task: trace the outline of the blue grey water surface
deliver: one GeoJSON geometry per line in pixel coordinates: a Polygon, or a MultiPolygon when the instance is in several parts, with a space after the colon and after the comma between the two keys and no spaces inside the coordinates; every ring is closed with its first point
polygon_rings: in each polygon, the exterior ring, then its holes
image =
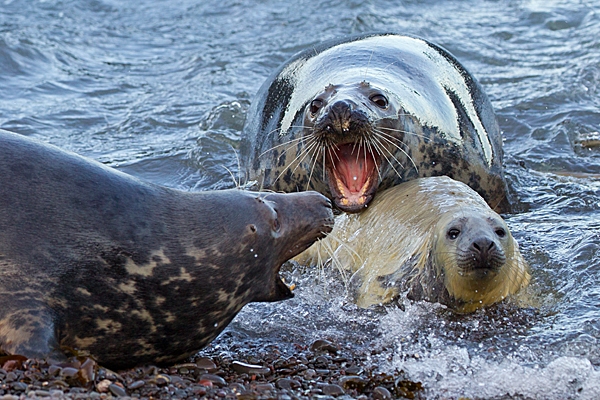
{"type": "Polygon", "coordinates": [[[478,78],[494,105],[504,137],[507,178],[518,200],[513,214],[505,216],[534,272],[530,293],[538,311],[501,308],[458,317],[439,306],[423,303],[366,311],[352,307],[338,278],[325,271],[288,271],[288,279],[297,281],[296,298],[282,303],[249,305],[229,327],[248,343],[265,338],[283,346],[293,342],[306,343],[324,336],[358,352],[380,348],[370,361],[383,370],[404,370],[412,380],[422,381],[428,398],[478,397],[483,398],[600,398],[600,147],[593,145],[600,129],[600,3],[596,0],[447,0],[375,1],[335,0],[282,2],[273,0],[148,0],[140,2],[109,0],[0,0],[0,128],[31,136],[90,157],[144,179],[188,191],[233,187],[241,179],[236,154],[245,115],[252,97],[277,66],[298,51],[327,39],[367,31],[394,31],[421,36],[447,48],[478,78]]]}

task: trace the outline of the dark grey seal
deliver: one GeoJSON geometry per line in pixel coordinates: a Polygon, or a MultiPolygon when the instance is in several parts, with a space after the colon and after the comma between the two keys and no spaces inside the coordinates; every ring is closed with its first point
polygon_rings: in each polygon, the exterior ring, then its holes
{"type": "Polygon", "coordinates": [[[124,368],[147,363],[174,363],[189,357],[216,337],[229,323],[246,303],[258,301],[279,301],[293,296],[277,274],[282,263],[301,252],[331,229],[333,223],[330,200],[315,192],[290,194],[256,193],[233,190],[187,193],[147,183],[82,157],[16,134],[0,130],[0,349],[7,353],[39,358],[62,358],[64,348],[88,351],[99,363],[112,368],[124,368]]]}
{"type": "Polygon", "coordinates": [[[244,129],[241,151],[242,162],[249,180],[255,180],[261,188],[289,192],[313,189],[327,195],[342,211],[359,212],[366,207],[377,191],[417,177],[445,175],[468,184],[497,211],[508,209],[507,188],[503,175],[501,134],[491,104],[476,80],[454,57],[441,47],[419,38],[394,34],[367,34],[326,43],[307,49],[291,58],[260,89],[250,108],[244,129]]]}

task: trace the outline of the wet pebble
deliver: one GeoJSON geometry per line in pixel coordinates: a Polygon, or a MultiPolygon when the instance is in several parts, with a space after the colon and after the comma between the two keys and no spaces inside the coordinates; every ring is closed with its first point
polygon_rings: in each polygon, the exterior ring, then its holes
{"type": "Polygon", "coordinates": [[[114,395],[118,397],[122,397],[127,396],[127,394],[126,390],[122,387],[116,384],[110,384],[108,387],[109,391],[114,395]]]}
{"type": "Polygon", "coordinates": [[[363,372],[362,368],[361,368],[357,366],[352,366],[354,367],[349,367],[345,369],[345,373],[348,375],[359,375],[363,372]]]}
{"type": "Polygon", "coordinates": [[[391,394],[386,388],[379,386],[374,389],[372,394],[374,399],[381,400],[385,400],[392,399],[392,395],[391,394]]]}
{"type": "Polygon", "coordinates": [[[345,394],[344,389],[340,386],[336,384],[325,384],[321,386],[320,387],[324,395],[331,396],[339,396],[345,394]]]}
{"type": "Polygon", "coordinates": [[[59,366],[55,365],[51,365],[48,367],[48,371],[49,375],[53,376],[57,376],[61,372],[62,368],[59,366]]]}
{"type": "Polygon", "coordinates": [[[78,374],[79,370],[77,368],[67,367],[65,368],[64,368],[60,371],[60,375],[64,377],[70,378],[74,377],[78,374]]]}
{"type": "Polygon", "coordinates": [[[314,378],[317,374],[315,370],[311,368],[309,368],[304,371],[304,375],[305,379],[309,379],[309,380],[314,378]]]}
{"type": "Polygon", "coordinates": [[[237,382],[235,382],[229,385],[229,389],[233,391],[235,394],[239,394],[244,392],[246,391],[246,387],[242,384],[237,382]]]}
{"type": "Polygon", "coordinates": [[[96,390],[101,393],[107,392],[109,387],[112,383],[110,380],[106,379],[104,379],[96,384],[96,390]]]}
{"type": "Polygon", "coordinates": [[[221,377],[217,375],[211,374],[204,374],[200,377],[199,381],[208,381],[215,385],[219,387],[223,387],[227,385],[226,381],[221,377]]]}
{"type": "Polygon", "coordinates": [[[14,395],[6,394],[2,396],[0,396],[0,400],[19,400],[20,398],[21,397],[14,395]]]}
{"type": "Polygon", "coordinates": [[[250,375],[266,375],[270,374],[271,370],[269,368],[258,365],[249,364],[237,361],[234,361],[231,365],[233,370],[239,373],[244,373],[250,375]]]}
{"type": "Polygon", "coordinates": [[[358,376],[345,376],[340,379],[340,384],[346,389],[355,389],[362,390],[368,385],[369,381],[358,376]]]}
{"type": "Polygon", "coordinates": [[[14,372],[11,371],[6,374],[5,379],[6,382],[12,382],[18,379],[18,375],[14,372]]]}
{"type": "Polygon", "coordinates": [[[294,379],[284,378],[278,380],[276,384],[278,388],[288,390],[292,390],[301,387],[301,386],[300,382],[294,379]]]}
{"type": "Polygon", "coordinates": [[[262,384],[258,384],[254,386],[255,390],[259,391],[260,392],[266,392],[273,391],[275,390],[275,386],[273,384],[269,383],[266,383],[262,384]]]}
{"type": "Polygon", "coordinates": [[[325,351],[333,353],[337,353],[338,350],[336,346],[331,342],[327,340],[321,339],[319,339],[312,343],[310,347],[311,351],[316,352],[323,352],[325,351]]]}
{"type": "Polygon", "coordinates": [[[11,385],[14,390],[19,391],[25,391],[28,389],[28,385],[22,382],[15,382],[11,385]]]}
{"type": "Polygon", "coordinates": [[[200,358],[196,359],[194,364],[199,368],[207,370],[209,372],[213,372],[218,369],[217,368],[216,364],[209,358],[205,357],[200,358]]]}
{"type": "Polygon", "coordinates": [[[128,385],[127,389],[128,388],[130,390],[135,390],[140,388],[144,386],[145,385],[145,381],[143,380],[137,380],[128,385]]]}
{"type": "Polygon", "coordinates": [[[171,382],[171,378],[169,375],[163,374],[158,374],[155,379],[156,385],[161,386],[169,384],[171,382]]]}

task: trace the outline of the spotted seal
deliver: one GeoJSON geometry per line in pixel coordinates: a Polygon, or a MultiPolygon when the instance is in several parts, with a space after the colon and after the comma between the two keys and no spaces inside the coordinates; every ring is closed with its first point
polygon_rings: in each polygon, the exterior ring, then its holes
{"type": "Polygon", "coordinates": [[[293,295],[277,274],[282,263],[304,250],[331,228],[333,220],[330,200],[315,192],[287,194],[245,192],[239,189],[190,193],[150,184],[82,157],[16,134],[0,130],[0,333],[0,348],[6,353],[38,358],[61,359],[63,349],[75,349],[89,352],[100,364],[117,369],[150,363],[165,364],[177,362],[193,354],[217,336],[247,302],[285,300],[293,295]]]}
{"type": "Polygon", "coordinates": [[[377,191],[414,178],[443,175],[465,182],[480,194],[496,211],[508,210],[507,187],[503,175],[501,134],[492,106],[476,79],[447,50],[420,38],[395,34],[364,34],[311,47],[294,56],[279,68],[272,77],[263,84],[250,107],[242,134],[241,160],[249,180],[256,180],[261,187],[286,192],[314,189],[330,197],[339,209],[348,212],[359,212],[367,206],[377,191]]]}
{"type": "Polygon", "coordinates": [[[343,214],[336,219],[336,225],[332,233],[297,258],[301,263],[312,263],[329,257],[340,267],[353,273],[350,284],[359,306],[365,307],[390,301],[402,292],[408,291],[408,297],[415,300],[423,299],[444,304],[459,312],[468,312],[498,302],[528,285],[530,278],[529,268],[504,220],[488,206],[479,195],[463,183],[442,176],[411,180],[381,192],[365,211],[356,215],[343,214]]]}

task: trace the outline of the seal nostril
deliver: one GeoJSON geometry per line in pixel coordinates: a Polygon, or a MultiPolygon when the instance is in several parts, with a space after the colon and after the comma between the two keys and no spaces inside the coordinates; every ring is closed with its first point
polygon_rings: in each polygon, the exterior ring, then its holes
{"type": "Polygon", "coordinates": [[[495,248],[495,244],[493,241],[489,244],[488,249],[488,251],[493,249],[495,248]]]}
{"type": "Polygon", "coordinates": [[[314,99],[310,104],[310,111],[313,115],[317,113],[322,106],[323,105],[323,101],[319,99],[314,99]]]}

